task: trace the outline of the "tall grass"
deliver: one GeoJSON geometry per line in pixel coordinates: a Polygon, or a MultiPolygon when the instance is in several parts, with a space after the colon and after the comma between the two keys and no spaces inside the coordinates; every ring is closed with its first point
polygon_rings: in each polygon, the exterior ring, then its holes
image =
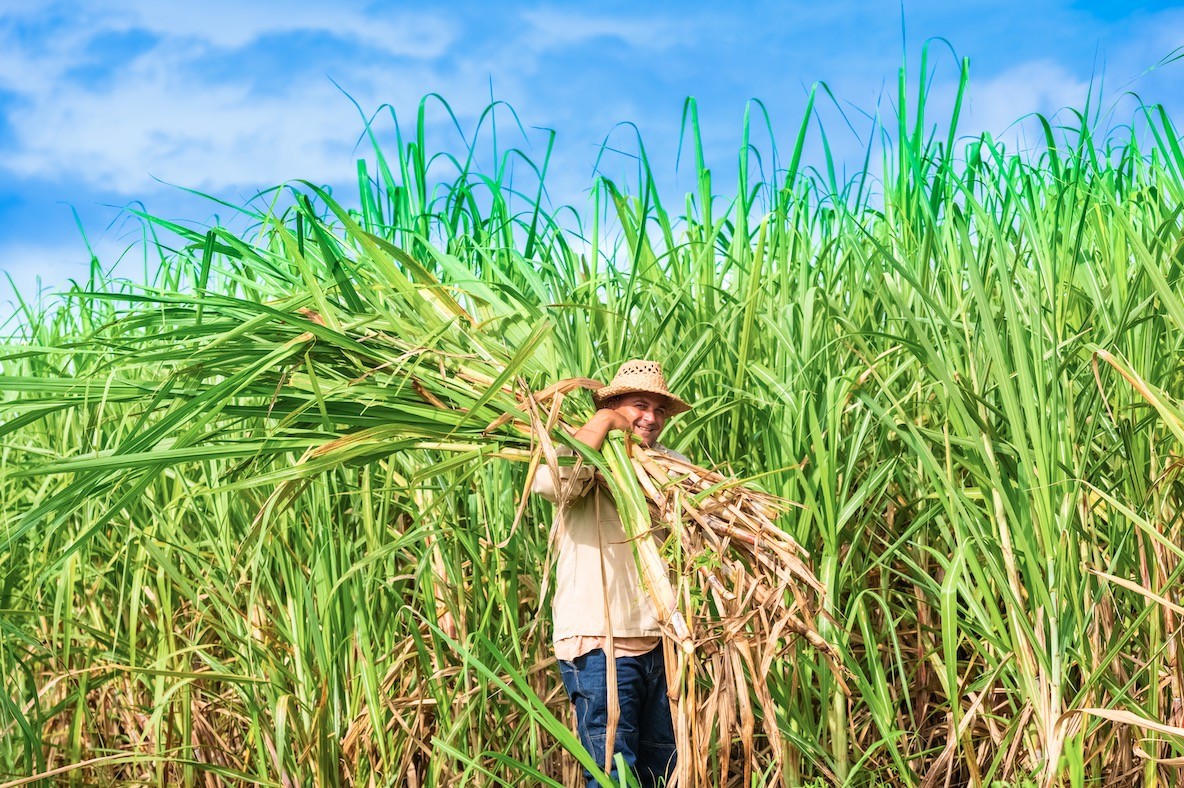
{"type": "MultiPolygon", "coordinates": [[[[50,315],[30,311],[2,357],[0,435],[0,765],[5,780],[40,774],[75,782],[453,785],[572,784],[583,760],[547,642],[547,505],[530,499],[517,526],[530,440],[482,430],[515,403],[503,383],[537,390],[564,377],[608,375],[626,357],[662,358],[673,388],[699,406],[670,425],[666,443],[703,464],[721,463],[802,505],[781,521],[808,550],[829,593],[823,634],[838,645],[853,682],[845,695],[819,654],[800,642],[766,667],[777,713],[755,724],[775,726],[787,746],[781,771],[759,746],[751,785],[1176,785],[1184,722],[1180,645],[1182,375],[1181,222],[1184,158],[1171,120],[1147,106],[1123,134],[1099,137],[1083,111],[1066,127],[1041,118],[1047,145],[1035,154],[1011,155],[988,137],[956,134],[958,107],[939,130],[901,80],[900,114],[878,172],[837,183],[828,162],[806,167],[803,121],[789,158],[752,152],[746,117],[736,197],[715,195],[689,101],[685,142],[696,158],[696,188],[677,203],[660,195],[643,154],[638,184],[593,181],[588,214],[546,207],[546,167],[511,149],[490,167],[430,152],[423,134],[424,99],[413,138],[380,141],[359,169],[359,210],[348,210],[308,183],[278,191],[267,209],[245,206],[252,232],[200,231],[146,216],[185,240],[166,254],[152,288],[117,288],[97,276],[50,315]],[[527,165],[540,175],[529,190],[508,176],[527,165]]],[[[740,742],[716,740],[703,757],[743,783],[740,742]]],[[[577,420],[591,405],[571,394],[564,413],[577,420]]]]}

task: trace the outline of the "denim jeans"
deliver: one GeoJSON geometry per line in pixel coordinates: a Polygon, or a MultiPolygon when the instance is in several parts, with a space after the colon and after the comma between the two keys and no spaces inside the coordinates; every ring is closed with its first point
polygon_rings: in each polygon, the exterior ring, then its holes
{"type": "MultiPolygon", "coordinates": [[[[652,651],[640,656],[616,657],[616,666],[620,714],[613,751],[619,754],[645,787],[661,785],[672,775],[676,759],[674,735],[667,690],[663,649],[660,645],[652,651]]],[[[608,718],[607,658],[603,650],[597,649],[572,661],[559,660],[563,681],[576,712],[579,738],[594,760],[603,767],[608,718]]],[[[597,785],[590,774],[585,770],[587,786],[597,785]]],[[[610,776],[618,777],[615,766],[610,776]]]]}

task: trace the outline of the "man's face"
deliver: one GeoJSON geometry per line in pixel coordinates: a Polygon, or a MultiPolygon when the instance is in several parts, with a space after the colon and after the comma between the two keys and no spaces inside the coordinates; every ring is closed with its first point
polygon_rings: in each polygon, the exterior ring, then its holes
{"type": "Polygon", "coordinates": [[[659,395],[644,393],[623,394],[613,407],[629,420],[634,434],[638,436],[644,446],[653,447],[664,427],[669,411],[668,399],[659,395]]]}

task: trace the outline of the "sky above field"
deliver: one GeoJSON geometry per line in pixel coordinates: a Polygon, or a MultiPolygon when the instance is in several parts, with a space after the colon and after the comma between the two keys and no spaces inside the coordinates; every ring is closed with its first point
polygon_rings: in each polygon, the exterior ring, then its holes
{"type": "MultiPolygon", "coordinates": [[[[143,270],[142,228],[131,209],[199,225],[228,220],[232,212],[189,194],[192,189],[238,204],[268,186],[301,179],[328,185],[348,204],[356,183],[357,158],[367,155],[363,119],[371,117],[380,140],[394,150],[392,112],[408,134],[421,98],[435,92],[449,102],[461,131],[435,101],[426,106],[428,148],[462,155],[492,98],[513,106],[525,136],[504,107],[496,114],[499,148],[515,145],[541,160],[549,129],[557,132],[549,182],[553,201],[582,205],[603,145],[602,172],[626,177],[639,131],[658,177],[672,188],[692,188],[687,154],[675,165],[685,100],[696,97],[708,163],[724,174],[735,169],[745,105],[757,97],[769,112],[776,145],[791,149],[812,84],[824,82],[835,99],[818,100],[829,141],[841,163],[858,167],[873,115],[895,116],[897,70],[906,61],[914,88],[923,44],[930,40],[933,103],[948,107],[958,81],[958,57],[970,58],[969,105],[957,128],[963,136],[987,130],[1016,146],[1033,142],[1011,123],[1025,114],[1084,107],[1091,85],[1102,128],[1128,124],[1142,101],[1163,104],[1184,121],[1184,61],[1163,63],[1184,41],[1184,8],[1175,3],[965,0],[788,2],[564,3],[319,3],[213,0],[196,3],[115,0],[0,2],[0,267],[24,297],[87,275],[90,243],[102,265],[134,278],[143,270]]],[[[0,324],[12,310],[13,290],[0,275],[0,324]]],[[[820,137],[812,132],[807,158],[820,163],[820,137]]]]}

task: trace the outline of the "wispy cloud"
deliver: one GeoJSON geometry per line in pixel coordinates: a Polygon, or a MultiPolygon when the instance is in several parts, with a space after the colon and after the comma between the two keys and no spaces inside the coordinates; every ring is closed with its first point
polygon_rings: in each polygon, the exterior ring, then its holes
{"type": "MultiPolygon", "coordinates": [[[[427,92],[443,94],[462,121],[474,121],[493,96],[511,102],[533,126],[578,121],[598,126],[590,136],[601,137],[624,110],[638,107],[629,91],[608,91],[596,102],[579,108],[551,103],[561,85],[547,74],[543,60],[560,48],[566,56],[608,38],[639,52],[655,52],[682,36],[679,21],[659,16],[595,14],[546,9],[507,13],[497,33],[473,29],[473,23],[429,13],[367,14],[360,9],[280,3],[245,4],[220,1],[184,7],[102,0],[75,14],[59,3],[44,14],[18,13],[0,18],[0,85],[11,97],[3,105],[11,140],[0,152],[0,168],[16,178],[76,184],[115,195],[139,196],[165,182],[207,191],[248,190],[297,178],[330,183],[350,180],[352,147],[363,125],[350,100],[369,112],[386,102],[410,111],[427,92]],[[109,62],[94,77],[92,45],[112,35],[138,35],[139,48],[120,62],[109,62]],[[301,56],[311,34],[329,41],[322,60],[301,56]],[[268,68],[225,71],[236,58],[250,63],[252,56],[266,60],[268,68]]],[[[434,129],[445,136],[452,121],[437,112],[434,129]]],[[[565,128],[566,135],[585,133],[583,128],[565,128]]]]}
{"type": "Polygon", "coordinates": [[[1035,115],[1053,116],[1066,109],[1082,109],[1090,89],[1088,80],[1072,73],[1059,63],[1044,58],[1018,64],[991,78],[972,81],[968,93],[968,109],[966,121],[961,127],[977,133],[985,131],[1002,141],[1012,153],[1045,144],[1041,133],[1031,134],[1038,127],[1035,115]]]}
{"type": "Polygon", "coordinates": [[[594,13],[578,10],[550,8],[539,8],[522,12],[522,20],[530,27],[522,39],[524,43],[537,49],[553,49],[598,39],[614,40],[639,49],[639,55],[664,49],[688,40],[688,22],[669,15],[646,14],[630,14],[594,13]]]}
{"type": "Polygon", "coordinates": [[[428,65],[448,50],[455,32],[446,20],[434,14],[406,13],[368,17],[360,8],[280,3],[238,3],[216,0],[202,4],[96,3],[67,14],[61,4],[39,15],[18,12],[5,16],[0,26],[0,84],[9,97],[5,104],[10,140],[0,155],[0,167],[17,177],[67,181],[128,196],[153,188],[153,177],[205,190],[270,184],[298,176],[324,182],[348,171],[348,152],[361,124],[348,99],[317,66],[301,58],[299,47],[281,39],[286,35],[315,33],[339,42],[338,75],[346,88],[361,90],[363,105],[375,102],[380,86],[367,77],[371,62],[381,60],[388,73],[400,73],[423,85],[428,65]],[[104,80],[78,76],[90,62],[89,46],[103,37],[131,31],[144,34],[150,42],[139,54],[110,66],[104,80]],[[286,72],[236,74],[230,79],[212,79],[206,65],[250,47],[274,47],[287,55],[286,72]],[[351,41],[357,65],[348,60],[351,41]]]}
{"type": "Polygon", "coordinates": [[[52,21],[55,25],[55,36],[75,40],[109,32],[143,30],[175,41],[186,40],[213,47],[234,48],[248,45],[265,36],[297,32],[326,32],[345,40],[355,40],[389,54],[419,58],[438,57],[446,53],[455,36],[455,28],[439,12],[396,10],[372,11],[356,3],[342,2],[330,5],[267,0],[245,3],[234,0],[208,0],[198,3],[163,3],[144,0],[94,0],[84,4],[57,2],[30,4],[4,10],[12,29],[26,29],[52,21]]]}

